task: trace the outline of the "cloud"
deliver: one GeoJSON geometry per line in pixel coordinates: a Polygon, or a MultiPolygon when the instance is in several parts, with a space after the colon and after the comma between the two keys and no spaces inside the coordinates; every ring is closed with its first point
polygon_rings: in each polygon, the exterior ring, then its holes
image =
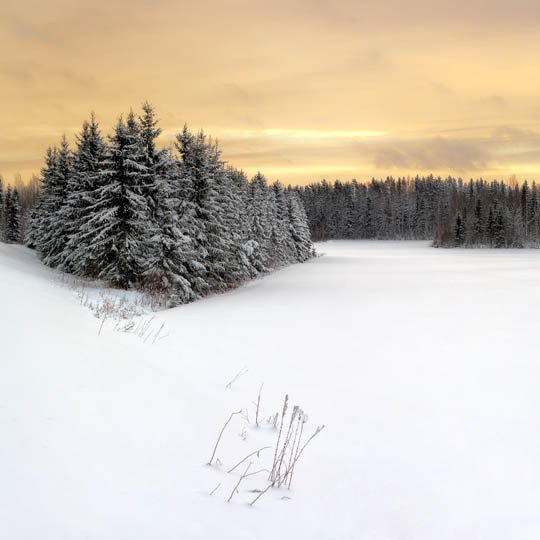
{"type": "Polygon", "coordinates": [[[487,104],[496,108],[503,109],[501,108],[506,108],[508,105],[507,99],[502,96],[498,95],[490,95],[480,100],[487,104]]]}
{"type": "Polygon", "coordinates": [[[485,136],[481,134],[468,134],[466,138],[437,136],[391,137],[381,134],[371,137],[362,137],[353,132],[330,131],[312,136],[304,136],[302,131],[294,132],[293,138],[286,130],[269,133],[265,130],[243,131],[241,137],[231,134],[224,134],[221,138],[225,158],[237,163],[242,162],[249,168],[257,167],[263,170],[281,170],[300,171],[303,165],[306,171],[324,171],[330,176],[341,171],[349,171],[351,176],[360,176],[368,171],[377,172],[381,174],[405,174],[413,172],[482,176],[487,171],[511,171],[529,165],[540,167],[540,134],[533,130],[509,126],[498,126],[485,136]]]}
{"type": "Polygon", "coordinates": [[[469,135],[465,138],[435,137],[408,139],[377,142],[366,150],[372,156],[373,162],[377,169],[399,169],[429,171],[442,170],[456,173],[480,173],[485,170],[533,164],[540,167],[540,133],[533,130],[510,126],[499,126],[492,129],[490,135],[469,135]]]}
{"type": "Polygon", "coordinates": [[[386,134],[382,131],[370,130],[327,130],[283,128],[264,128],[252,130],[238,129],[226,129],[222,131],[223,136],[229,139],[249,139],[254,137],[273,138],[283,140],[301,140],[305,141],[314,140],[325,140],[334,142],[340,140],[352,140],[376,137],[380,137],[386,134]]]}
{"type": "Polygon", "coordinates": [[[8,65],[0,67],[0,73],[4,79],[5,78],[10,79],[19,83],[26,84],[33,83],[35,79],[33,73],[29,70],[19,66],[13,66],[8,65]]]}
{"type": "Polygon", "coordinates": [[[497,126],[492,130],[491,139],[492,142],[502,144],[507,144],[509,143],[513,146],[528,144],[536,146],[540,146],[540,133],[537,132],[531,129],[527,129],[511,126],[497,126]]]}
{"type": "Polygon", "coordinates": [[[469,0],[465,1],[453,0],[408,0],[405,5],[402,0],[346,0],[338,2],[331,0],[305,0],[296,3],[295,11],[302,12],[309,20],[322,20],[346,28],[368,27],[372,23],[386,24],[393,27],[398,21],[402,26],[409,25],[421,26],[427,23],[438,25],[461,24],[481,26],[517,24],[536,25],[540,18],[540,6],[537,0],[514,0],[510,3],[506,0],[469,0]]]}
{"type": "Polygon", "coordinates": [[[374,165],[379,169],[400,168],[410,170],[437,170],[446,169],[459,172],[472,171],[478,171],[486,168],[491,159],[489,150],[476,141],[451,139],[437,137],[428,139],[422,139],[410,141],[406,140],[384,143],[375,148],[373,154],[374,165]]]}

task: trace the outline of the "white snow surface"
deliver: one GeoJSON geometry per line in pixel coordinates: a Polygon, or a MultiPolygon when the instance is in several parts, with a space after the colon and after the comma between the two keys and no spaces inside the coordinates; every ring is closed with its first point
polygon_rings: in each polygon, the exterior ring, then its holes
{"type": "MultiPolygon", "coordinates": [[[[100,321],[78,300],[76,291],[60,282],[58,274],[42,266],[27,248],[0,244],[0,538],[7,540],[277,540],[536,540],[540,539],[540,250],[444,250],[431,248],[424,242],[335,241],[317,245],[322,257],[277,272],[228,293],[156,314],[156,323],[165,322],[166,337],[153,343],[106,325],[98,336],[100,321]],[[263,473],[245,480],[229,504],[225,503],[241,472],[224,472],[254,449],[275,443],[276,432],[266,424],[254,428],[254,403],[261,383],[263,418],[280,410],[285,392],[308,412],[310,431],[323,422],[327,427],[308,446],[296,470],[292,490],[270,490],[252,507],[247,504],[266,483],[263,473]],[[247,408],[250,422],[237,415],[226,431],[217,452],[222,467],[206,467],[219,432],[231,411],[247,408]],[[226,390],[225,385],[245,366],[249,370],[226,390]]],[[[274,450],[263,452],[251,469],[268,467],[274,450]]]]}

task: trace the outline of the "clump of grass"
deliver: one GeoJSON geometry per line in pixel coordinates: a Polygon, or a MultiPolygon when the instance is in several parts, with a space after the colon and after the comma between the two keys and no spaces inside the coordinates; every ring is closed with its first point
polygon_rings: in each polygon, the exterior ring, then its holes
{"type": "Polygon", "coordinates": [[[318,426],[310,437],[304,443],[304,427],[308,420],[308,416],[299,406],[295,405],[292,410],[288,422],[286,421],[286,417],[288,406],[288,396],[286,394],[282,411],[278,437],[275,448],[274,457],[268,480],[270,481],[272,487],[280,487],[285,486],[290,490],[296,466],[305,449],[312,440],[324,429],[324,425],[318,426]],[[287,425],[285,432],[284,425],[287,425]]]}
{"type": "MultiPolygon", "coordinates": [[[[260,498],[272,488],[280,488],[285,487],[290,490],[297,465],[306,448],[320,432],[324,429],[325,425],[317,426],[310,436],[306,438],[305,427],[309,418],[302,408],[295,404],[289,415],[289,396],[286,394],[281,411],[269,417],[267,423],[278,431],[275,445],[264,446],[249,453],[226,471],[229,475],[251,458],[260,459],[262,451],[274,448],[271,468],[260,468],[254,472],[249,472],[254,461],[250,461],[236,483],[226,502],[230,502],[239,491],[240,486],[244,479],[262,473],[268,473],[268,480],[267,485],[258,489],[251,489],[250,493],[257,493],[256,497],[249,502],[250,507],[254,505],[260,498]]],[[[227,427],[236,415],[240,415],[244,422],[249,423],[249,416],[241,409],[230,414],[220,431],[210,459],[206,465],[221,464],[216,455],[221,439],[227,427]]],[[[256,408],[255,417],[255,427],[260,427],[259,418],[261,406],[261,385],[257,400],[254,404],[256,408]]],[[[221,485],[221,482],[210,492],[212,496],[221,485]]]]}

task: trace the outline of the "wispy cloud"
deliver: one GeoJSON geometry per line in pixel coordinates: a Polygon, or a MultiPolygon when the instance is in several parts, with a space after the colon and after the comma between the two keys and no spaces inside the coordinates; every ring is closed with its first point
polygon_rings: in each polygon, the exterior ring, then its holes
{"type": "Polygon", "coordinates": [[[220,131],[222,138],[241,139],[258,138],[258,137],[278,139],[319,140],[324,140],[333,141],[345,139],[361,139],[375,137],[381,137],[385,135],[385,131],[367,130],[325,130],[305,129],[283,128],[267,128],[255,130],[247,129],[231,128],[220,131]]]}
{"type": "Polygon", "coordinates": [[[446,169],[452,172],[481,171],[487,167],[492,157],[489,149],[477,141],[473,140],[460,140],[438,137],[427,139],[407,140],[388,142],[373,148],[373,162],[377,169],[421,170],[425,171],[446,169]]]}

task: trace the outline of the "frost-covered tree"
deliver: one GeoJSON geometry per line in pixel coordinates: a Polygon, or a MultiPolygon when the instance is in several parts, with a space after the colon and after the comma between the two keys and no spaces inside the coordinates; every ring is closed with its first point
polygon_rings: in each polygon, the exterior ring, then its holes
{"type": "Polygon", "coordinates": [[[221,229],[221,261],[223,269],[222,277],[226,283],[233,286],[251,277],[254,270],[246,251],[243,220],[247,214],[242,206],[246,203],[245,192],[238,182],[238,178],[234,178],[224,165],[220,158],[219,148],[214,144],[212,157],[215,167],[215,180],[216,200],[219,210],[219,221],[221,229]]]}
{"type": "Polygon", "coordinates": [[[5,240],[5,195],[2,176],[0,178],[0,240],[5,240]]]}
{"type": "Polygon", "coordinates": [[[223,210],[220,204],[219,189],[223,166],[220,161],[215,147],[201,131],[195,135],[186,128],[176,138],[176,146],[180,156],[180,168],[184,183],[190,186],[189,213],[186,217],[186,234],[192,241],[194,257],[190,263],[194,289],[197,295],[203,295],[212,290],[224,290],[227,286],[227,270],[226,259],[229,248],[229,236],[226,231],[223,210]]]}
{"type": "Polygon", "coordinates": [[[274,261],[276,265],[285,265],[296,259],[297,253],[295,243],[293,237],[289,211],[289,194],[285,192],[283,188],[279,182],[275,182],[272,186],[274,196],[276,211],[276,218],[272,226],[271,238],[273,247],[274,261]]]}
{"type": "Polygon", "coordinates": [[[493,245],[497,248],[501,248],[506,246],[506,235],[505,233],[507,224],[505,218],[505,213],[504,209],[501,205],[497,205],[495,209],[494,215],[493,230],[493,245]]]}
{"type": "Polygon", "coordinates": [[[145,163],[145,155],[134,117],[130,114],[126,122],[120,118],[111,137],[107,157],[104,161],[99,185],[95,192],[91,218],[81,227],[81,235],[91,237],[88,249],[88,257],[92,259],[98,271],[96,277],[103,279],[114,285],[125,288],[138,284],[148,263],[150,239],[148,228],[150,217],[149,203],[145,195],[148,169],[145,163]]]}
{"type": "MultiPolygon", "coordinates": [[[[157,144],[157,139],[161,133],[161,129],[159,128],[154,109],[150,103],[146,102],[142,105],[143,114],[139,116],[138,123],[136,127],[141,143],[144,156],[144,163],[146,167],[146,176],[141,187],[141,192],[148,202],[152,224],[156,226],[155,219],[158,204],[158,184],[160,180],[164,175],[166,176],[170,160],[170,155],[167,149],[158,149],[157,144]]],[[[128,116],[128,126],[130,121],[134,119],[134,115],[128,116]]]]}
{"type": "Polygon", "coordinates": [[[92,113],[90,120],[83,123],[81,131],[77,136],[73,164],[73,172],[68,182],[67,197],[60,214],[68,237],[64,249],[62,260],[62,269],[84,276],[93,276],[99,273],[98,265],[91,255],[96,234],[92,227],[88,225],[95,214],[95,206],[98,202],[98,190],[103,184],[107,153],[106,143],[102,137],[94,114],[92,113]]]}
{"type": "Polygon", "coordinates": [[[47,265],[54,266],[58,263],[66,241],[67,233],[64,227],[65,223],[59,215],[67,200],[68,181],[72,173],[72,155],[67,141],[64,135],[58,148],[49,148],[46,153],[44,166],[41,172],[41,184],[37,206],[31,218],[30,231],[27,240],[28,245],[37,249],[41,258],[47,265]]]}
{"type": "Polygon", "coordinates": [[[190,283],[186,277],[189,273],[186,266],[187,256],[189,249],[190,239],[181,232],[179,214],[182,182],[179,177],[179,170],[168,149],[158,149],[156,140],[161,133],[153,106],[146,102],[142,106],[143,114],[139,116],[138,131],[142,146],[147,176],[143,183],[141,193],[147,201],[149,213],[147,223],[149,238],[149,259],[145,274],[148,285],[156,292],[168,291],[170,306],[186,302],[196,297],[190,283]]]}
{"type": "Polygon", "coordinates": [[[304,262],[313,256],[313,249],[310,237],[310,233],[304,208],[298,195],[293,189],[288,194],[288,202],[289,214],[290,232],[296,249],[297,257],[297,261],[304,262]]]}
{"type": "Polygon", "coordinates": [[[194,229],[192,225],[193,215],[188,198],[189,189],[185,184],[177,164],[172,161],[168,165],[166,173],[159,176],[157,183],[157,205],[155,211],[154,219],[157,226],[153,228],[151,241],[153,248],[150,254],[149,264],[145,274],[149,286],[152,290],[161,294],[166,294],[168,298],[168,305],[172,306],[188,302],[198,297],[195,288],[199,280],[193,276],[191,269],[197,267],[193,241],[190,235],[194,229]]]}
{"type": "Polygon", "coordinates": [[[56,154],[55,173],[55,183],[54,187],[55,193],[55,204],[45,228],[45,234],[41,248],[45,263],[53,267],[61,265],[63,261],[63,254],[65,245],[68,239],[69,229],[69,222],[64,218],[63,209],[67,201],[69,195],[70,179],[73,173],[73,155],[66,138],[64,134],[61,140],[56,154]]]}
{"type": "Polygon", "coordinates": [[[4,236],[7,243],[21,243],[21,209],[18,191],[8,187],[5,198],[5,231],[4,236]]]}
{"type": "Polygon", "coordinates": [[[456,246],[460,246],[464,244],[465,238],[465,229],[464,222],[463,218],[460,213],[457,213],[456,220],[454,230],[454,234],[456,246]]]}
{"type": "Polygon", "coordinates": [[[144,115],[140,119],[140,129],[147,166],[153,179],[147,192],[151,202],[151,218],[148,225],[151,230],[149,264],[145,274],[151,289],[160,293],[166,293],[169,305],[176,305],[190,301],[198,297],[199,278],[193,275],[193,268],[199,268],[194,246],[194,239],[197,235],[198,226],[194,219],[193,194],[193,186],[189,177],[184,174],[180,163],[175,160],[168,149],[157,149],[156,140],[160,133],[153,108],[146,102],[143,106],[144,115]]]}
{"type": "Polygon", "coordinates": [[[268,208],[271,203],[268,195],[269,191],[266,179],[259,171],[252,179],[250,183],[250,197],[248,209],[248,217],[251,234],[254,241],[257,242],[257,257],[256,266],[259,271],[264,271],[271,266],[270,256],[271,250],[271,243],[272,225],[268,218],[269,214],[268,208]]]}
{"type": "Polygon", "coordinates": [[[229,168],[228,172],[231,188],[235,193],[234,200],[237,204],[235,219],[236,224],[234,232],[235,236],[235,240],[238,244],[238,255],[243,274],[248,277],[254,277],[260,272],[264,270],[259,244],[254,238],[250,222],[250,185],[247,176],[241,171],[235,169],[229,168]]]}

